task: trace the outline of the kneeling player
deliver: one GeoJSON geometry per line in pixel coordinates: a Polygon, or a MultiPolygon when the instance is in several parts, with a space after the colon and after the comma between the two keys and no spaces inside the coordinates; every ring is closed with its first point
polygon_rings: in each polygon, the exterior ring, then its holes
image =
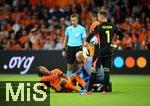
{"type": "MultiPolygon", "coordinates": [[[[79,75],[79,74],[83,73],[83,79],[87,82],[86,87],[88,87],[89,81],[90,75],[91,77],[92,65],[92,58],[88,56],[86,57],[85,58],[82,51],[79,51],[76,55],[76,59],[78,63],[82,63],[84,65],[75,73],[79,75]]],[[[93,85],[98,84],[103,84],[104,74],[103,68],[101,68],[103,67],[99,68],[97,73],[95,83],[94,81],[95,84],[93,85]]]]}
{"type": "Polygon", "coordinates": [[[37,69],[38,72],[40,77],[41,77],[41,82],[42,82],[48,81],[49,82],[48,84],[46,83],[44,84],[50,87],[56,91],[57,92],[61,92],[65,91],[67,92],[74,91],[79,92],[79,89],[74,85],[73,81],[76,81],[77,82],[84,87],[85,85],[85,84],[84,80],[77,75],[75,74],[70,77],[69,77],[60,70],[58,69],[56,69],[49,71],[46,67],[42,66],[38,66],[37,69]]]}

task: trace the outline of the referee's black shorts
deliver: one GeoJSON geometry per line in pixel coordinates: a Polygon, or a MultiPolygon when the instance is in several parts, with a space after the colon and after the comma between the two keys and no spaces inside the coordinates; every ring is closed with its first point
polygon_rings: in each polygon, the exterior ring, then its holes
{"type": "Polygon", "coordinates": [[[80,46],[72,47],[68,46],[67,53],[67,63],[69,64],[73,64],[76,59],[76,54],[77,52],[82,50],[82,46],[80,46]]]}

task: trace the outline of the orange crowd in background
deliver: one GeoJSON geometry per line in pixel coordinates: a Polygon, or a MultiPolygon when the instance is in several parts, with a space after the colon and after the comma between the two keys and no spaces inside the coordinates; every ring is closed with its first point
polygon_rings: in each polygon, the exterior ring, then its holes
{"type": "Polygon", "coordinates": [[[111,2],[104,0],[98,1],[100,0],[55,0],[55,2],[52,0],[1,0],[0,3],[0,49],[3,50],[61,50],[64,36],[64,33],[67,26],[71,25],[69,17],[72,13],[79,13],[79,23],[83,25],[87,30],[88,35],[89,26],[91,25],[90,12],[94,9],[98,10],[101,8],[106,8],[109,12],[108,20],[114,24],[121,29],[124,33],[124,37],[122,43],[118,49],[124,49],[141,50],[139,49],[145,50],[150,49],[150,18],[148,13],[150,12],[148,5],[146,5],[147,0],[138,0],[134,1],[124,0],[124,2],[121,0],[115,0],[111,2]]]}

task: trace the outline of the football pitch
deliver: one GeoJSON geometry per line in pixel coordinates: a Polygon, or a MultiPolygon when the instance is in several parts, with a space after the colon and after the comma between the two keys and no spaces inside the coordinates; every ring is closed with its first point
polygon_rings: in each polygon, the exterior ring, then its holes
{"type": "MultiPolygon", "coordinates": [[[[80,95],[77,93],[55,93],[52,91],[51,90],[50,97],[50,106],[150,106],[150,76],[146,75],[145,76],[143,75],[111,75],[112,87],[112,93],[108,93],[107,95],[103,95],[100,93],[94,93],[91,95],[80,95]]],[[[36,75],[0,75],[0,81],[35,81],[39,80],[39,77],[36,75]]]]}

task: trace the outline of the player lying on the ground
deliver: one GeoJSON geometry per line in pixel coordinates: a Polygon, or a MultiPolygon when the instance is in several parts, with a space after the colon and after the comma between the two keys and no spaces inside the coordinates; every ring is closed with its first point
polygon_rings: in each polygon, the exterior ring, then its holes
{"type": "MultiPolygon", "coordinates": [[[[84,57],[83,53],[84,52],[80,51],[76,53],[76,59],[78,63],[82,63],[83,65],[76,73],[77,75],[81,75],[79,74],[83,73],[83,78],[85,81],[86,83],[87,81],[85,88],[87,88],[89,83],[90,75],[91,77],[92,63],[92,58],[88,56],[84,57]]],[[[104,78],[104,71],[102,65],[98,70],[96,77],[96,80],[94,82],[93,87],[95,91],[102,91],[102,89],[99,89],[102,87],[104,78]]],[[[111,92],[111,87],[110,84],[107,91],[110,92],[111,92]]]]}
{"type": "Polygon", "coordinates": [[[70,92],[74,91],[78,92],[81,90],[77,89],[79,88],[75,86],[73,82],[74,82],[74,81],[79,83],[82,87],[84,87],[86,83],[85,82],[81,77],[75,74],[74,74],[70,77],[69,77],[60,70],[58,69],[56,69],[49,71],[46,67],[42,66],[38,66],[37,69],[36,69],[38,73],[41,78],[41,81],[39,82],[43,82],[46,85],[50,87],[56,91],[57,92],[70,92]],[[50,83],[45,83],[45,82],[49,82],[50,83]]]}

